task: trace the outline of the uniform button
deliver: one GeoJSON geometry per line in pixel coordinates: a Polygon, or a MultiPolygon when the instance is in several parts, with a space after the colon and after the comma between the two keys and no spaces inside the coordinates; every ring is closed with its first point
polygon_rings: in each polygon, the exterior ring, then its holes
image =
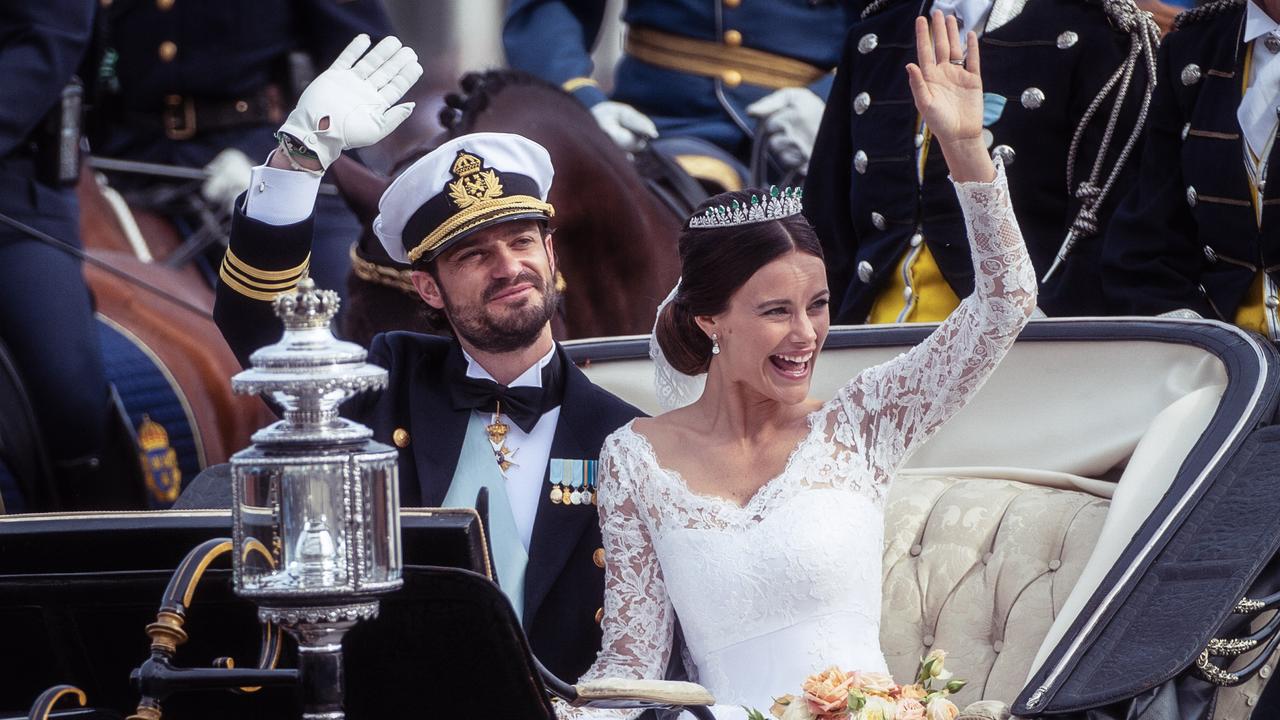
{"type": "Polygon", "coordinates": [[[603,608],[601,606],[596,612],[594,616],[595,621],[597,624],[601,624],[604,614],[603,608]]]}
{"type": "Polygon", "coordinates": [[[881,214],[877,212],[871,212],[871,220],[874,227],[878,230],[884,231],[887,226],[886,218],[881,214]]]}
{"type": "Polygon", "coordinates": [[[411,442],[411,438],[409,432],[403,428],[396,428],[393,432],[392,436],[393,442],[398,448],[405,448],[409,446],[411,442]]]}
{"type": "Polygon", "coordinates": [[[592,562],[599,568],[605,568],[605,556],[603,548],[597,548],[592,555],[592,562]]]}
{"type": "Polygon", "coordinates": [[[1259,676],[1265,679],[1270,677],[1272,671],[1270,665],[1264,665],[1259,671],[1259,676]]]}
{"type": "Polygon", "coordinates": [[[1194,186],[1188,186],[1186,190],[1186,199],[1190,207],[1196,207],[1198,196],[1194,186]]]}
{"type": "Polygon", "coordinates": [[[925,634],[922,639],[922,644],[927,647],[931,647],[934,642],[935,637],[931,634],[925,634]]]}
{"type": "Polygon", "coordinates": [[[156,0],[156,4],[157,8],[161,11],[167,11],[171,9],[175,3],[175,0],[156,0]]]}
{"type": "Polygon", "coordinates": [[[873,277],[874,271],[873,266],[866,260],[859,262],[857,269],[857,275],[860,280],[865,283],[869,283],[873,277]]]}
{"type": "Polygon", "coordinates": [[[855,153],[854,160],[854,168],[858,174],[865,174],[868,164],[868,157],[863,150],[859,150],[855,153]]]}
{"type": "Polygon", "coordinates": [[[730,8],[735,8],[740,6],[742,0],[723,0],[724,6],[730,8]]]}
{"type": "Polygon", "coordinates": [[[1183,68],[1180,74],[1181,83],[1185,86],[1190,86],[1196,84],[1200,80],[1202,75],[1200,67],[1194,63],[1190,63],[1183,68]]]}
{"type": "Polygon", "coordinates": [[[1023,91],[1020,100],[1024,108],[1033,110],[1040,108],[1045,99],[1045,94],[1041,89],[1034,87],[1030,87],[1023,91]]]}
{"type": "Polygon", "coordinates": [[[738,47],[742,45],[742,34],[737,30],[731,29],[724,32],[724,40],[725,44],[731,47],[738,47]]]}
{"type": "Polygon", "coordinates": [[[1067,49],[1073,47],[1078,41],[1079,37],[1076,32],[1068,30],[1061,33],[1057,38],[1056,44],[1059,49],[1067,49]]]}
{"type": "Polygon", "coordinates": [[[919,544],[914,544],[909,550],[910,555],[915,556],[919,556],[922,551],[922,546],[919,544]]]}
{"type": "Polygon", "coordinates": [[[878,37],[873,33],[869,33],[861,36],[858,42],[858,51],[862,54],[867,54],[875,50],[878,45],[878,37]]]}
{"type": "Polygon", "coordinates": [[[240,113],[245,113],[248,109],[248,103],[243,100],[237,100],[234,106],[236,111],[240,113]]]}
{"type": "Polygon", "coordinates": [[[912,287],[905,287],[903,291],[903,295],[904,299],[909,302],[912,298],[914,294],[912,287]]]}
{"type": "Polygon", "coordinates": [[[992,645],[992,650],[996,653],[1002,652],[1004,645],[1003,641],[997,639],[992,645]]]}
{"type": "Polygon", "coordinates": [[[914,137],[913,141],[916,148],[922,147],[924,142],[924,133],[917,133],[914,137]]]}
{"type": "Polygon", "coordinates": [[[158,48],[158,54],[161,61],[167,63],[172,61],[176,56],[178,48],[174,42],[170,41],[163,41],[158,48]]]}
{"type": "Polygon", "coordinates": [[[871,96],[866,92],[861,92],[855,97],[853,105],[855,114],[860,115],[864,113],[869,107],[871,103],[871,96]]]}
{"type": "Polygon", "coordinates": [[[1217,263],[1218,258],[1214,249],[1210,246],[1206,245],[1203,252],[1206,259],[1210,263],[1217,263]]]}
{"type": "Polygon", "coordinates": [[[911,236],[910,241],[911,247],[915,248],[920,246],[923,242],[923,235],[920,233],[916,233],[911,236]]]}
{"type": "Polygon", "coordinates": [[[726,85],[732,88],[737,87],[742,84],[742,74],[736,70],[725,70],[723,75],[720,76],[720,80],[726,85]]]}
{"type": "Polygon", "coordinates": [[[1052,559],[1048,564],[1048,568],[1050,571],[1054,571],[1059,570],[1062,564],[1060,559],[1052,559]]]}
{"type": "Polygon", "coordinates": [[[1012,147],[1003,144],[994,147],[991,154],[993,158],[1000,158],[1005,166],[1012,165],[1016,158],[1016,153],[1012,147]]]}

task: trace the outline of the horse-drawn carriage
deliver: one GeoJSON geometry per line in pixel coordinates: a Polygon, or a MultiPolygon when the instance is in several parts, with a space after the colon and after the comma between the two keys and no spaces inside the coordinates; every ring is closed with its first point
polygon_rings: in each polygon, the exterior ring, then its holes
{"type": "MultiPolygon", "coordinates": [[[[1006,704],[1020,717],[1113,718],[1246,718],[1254,710],[1276,661],[1279,620],[1272,614],[1280,584],[1274,561],[1280,538],[1272,470],[1280,453],[1280,432],[1271,426],[1280,396],[1280,358],[1268,343],[1232,327],[1204,320],[1081,320],[1034,321],[976,399],[916,454],[889,492],[881,642],[894,675],[905,678],[931,647],[949,650],[948,667],[970,681],[956,699],[962,707],[981,699],[1006,704]]],[[[0,614],[6,628],[0,710],[20,715],[46,686],[72,682],[105,717],[130,712],[139,700],[128,673],[148,658],[143,629],[154,617],[169,576],[191,545],[229,533],[230,512],[209,510],[0,517],[0,614]]],[[[411,510],[404,513],[405,589],[385,598],[383,616],[353,631],[348,640],[348,710],[353,717],[412,711],[449,716],[550,717],[548,689],[572,696],[576,690],[539,673],[511,611],[490,583],[477,517],[468,511],[411,510]]],[[[189,640],[174,661],[192,668],[229,656],[245,667],[257,653],[285,668],[296,661],[289,643],[263,649],[251,605],[231,594],[229,573],[214,563],[186,593],[189,640]]],[[[594,381],[649,411],[656,411],[646,338],[617,338],[569,343],[570,353],[594,381]]],[[[885,360],[923,337],[928,327],[839,328],[831,334],[818,367],[813,394],[822,396],[864,367],[885,360]]],[[[174,696],[164,706],[169,717],[226,715],[272,717],[298,713],[292,692],[268,687],[253,693],[174,696]]],[[[696,699],[648,696],[660,705],[696,699]]],[[[602,697],[597,688],[578,688],[582,697],[602,697]]]]}

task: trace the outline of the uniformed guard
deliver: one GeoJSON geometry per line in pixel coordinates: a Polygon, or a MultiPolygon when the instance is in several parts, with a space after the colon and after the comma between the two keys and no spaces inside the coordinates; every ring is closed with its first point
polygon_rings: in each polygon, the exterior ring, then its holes
{"type": "Polygon", "coordinates": [[[1280,279],[1280,227],[1275,210],[1280,194],[1268,181],[1268,167],[1276,158],[1275,139],[1280,90],[1280,16],[1253,1],[1221,0],[1184,13],[1160,50],[1159,77],[1142,154],[1139,182],[1124,200],[1107,231],[1103,268],[1106,291],[1123,313],[1156,314],[1186,310],[1255,330],[1274,340],[1280,339],[1277,283],[1280,279]]]}
{"type": "MultiPolygon", "coordinates": [[[[106,508],[114,505],[110,490],[127,469],[113,462],[120,457],[109,448],[110,402],[91,301],[78,257],[54,245],[61,242],[79,251],[79,207],[72,187],[79,172],[79,126],[81,87],[74,77],[91,40],[93,6],[80,0],[9,3],[0,19],[0,141],[0,213],[56,240],[45,243],[7,222],[0,224],[0,343],[6,347],[31,400],[46,451],[52,461],[55,488],[43,488],[38,497],[6,497],[10,511],[106,508]]],[[[141,486],[136,459],[131,477],[141,486]]],[[[0,465],[3,457],[6,439],[0,439],[0,465]]]]}
{"type": "MultiPolygon", "coordinates": [[[[768,146],[786,169],[802,167],[808,160],[843,39],[862,3],[845,0],[777,1],[749,0],[628,0],[623,18],[628,26],[624,55],[617,69],[612,97],[607,96],[592,78],[590,51],[601,29],[605,4],[597,0],[513,0],[509,7],[503,37],[509,63],[564,88],[589,107],[603,129],[624,149],[635,150],[654,138],[699,140],[721,149],[699,155],[695,150],[679,151],[676,156],[692,175],[706,179],[723,178],[733,170],[716,164],[724,152],[747,164],[758,121],[771,133],[768,146]]],[[[727,189],[741,189],[735,179],[717,183],[727,189]]]]}
{"type": "MultiPolygon", "coordinates": [[[[599,649],[604,557],[594,500],[594,465],[606,436],[640,412],[590,383],[552,339],[549,322],[556,306],[553,241],[546,228],[555,211],[546,201],[553,176],[549,153],[534,142],[513,134],[479,133],[452,139],[407,168],[382,195],[374,229],[391,258],[413,266],[412,281],[426,304],[445,312],[457,339],[396,332],[374,337],[369,361],[389,369],[389,387],[380,394],[348,402],[343,413],[373,428],[376,438],[400,448],[401,501],[407,505],[472,505],[481,486],[488,488],[490,537],[498,580],[517,608],[536,655],[558,676],[574,680],[590,665],[599,649]]],[[[267,166],[256,168],[244,204],[238,208],[218,290],[214,318],[240,359],[280,335],[269,300],[293,288],[304,271],[316,219],[311,209],[322,172],[342,150],[376,143],[409,115],[411,105],[392,106],[421,72],[412,52],[390,37],[365,54],[370,42],[362,36],[308,88],[280,131],[280,145],[267,166]]]]}
{"type": "MultiPolygon", "coordinates": [[[[98,110],[94,113],[91,138],[95,155],[196,168],[206,167],[229,148],[251,156],[274,143],[272,135],[290,107],[297,90],[289,53],[302,50],[320,69],[329,65],[354,34],[366,33],[376,39],[390,33],[390,24],[380,0],[126,0],[99,0],[105,17],[105,53],[98,110]]],[[[319,284],[345,295],[350,245],[359,236],[359,223],[339,196],[321,195],[316,209],[322,219],[310,270],[319,284]]],[[[249,168],[250,163],[234,152],[223,156],[211,169],[249,168]]],[[[116,176],[112,181],[124,189],[150,185],[145,176],[116,176]]],[[[179,227],[191,226],[191,218],[179,218],[179,227]]]]}
{"type": "Polygon", "coordinates": [[[993,155],[1004,159],[1019,223],[1041,280],[1040,307],[1048,315],[1092,315],[1106,312],[1098,277],[1099,232],[1134,175],[1133,148],[1137,142],[1139,109],[1146,107],[1158,33],[1148,15],[1126,0],[877,0],[864,10],[864,20],[851,30],[820,131],[805,188],[807,214],[825,246],[835,320],[842,323],[940,321],[973,289],[973,276],[961,213],[937,144],[913,104],[903,68],[912,58],[914,18],[933,9],[956,15],[964,29],[979,33],[983,66],[985,139],[993,155]]]}

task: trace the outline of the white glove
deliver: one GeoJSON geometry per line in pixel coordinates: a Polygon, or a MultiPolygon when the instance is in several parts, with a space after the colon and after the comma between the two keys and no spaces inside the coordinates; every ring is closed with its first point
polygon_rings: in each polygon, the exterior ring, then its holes
{"type": "Polygon", "coordinates": [[[361,33],[351,42],[329,68],[319,75],[303,92],[296,106],[279,130],[296,138],[317,156],[323,168],[327,168],[344,150],[372,145],[387,136],[409,116],[415,103],[405,103],[392,107],[423,73],[414,50],[403,46],[397,38],[388,36],[366,54],[371,42],[367,35],[361,33]]]}
{"type": "Polygon", "coordinates": [[[217,155],[203,168],[207,175],[201,187],[201,194],[207,201],[221,207],[230,207],[236,198],[250,183],[253,164],[243,152],[235,148],[226,148],[217,155]]]}
{"type": "Polygon", "coordinates": [[[658,131],[651,119],[629,105],[613,101],[605,101],[592,106],[591,111],[599,125],[619,147],[629,152],[637,151],[643,148],[647,141],[658,137],[658,131]]]}
{"type": "Polygon", "coordinates": [[[748,114],[760,120],[769,136],[768,149],[788,169],[798,168],[806,170],[825,106],[824,101],[808,88],[794,87],[777,90],[747,107],[748,114]]]}

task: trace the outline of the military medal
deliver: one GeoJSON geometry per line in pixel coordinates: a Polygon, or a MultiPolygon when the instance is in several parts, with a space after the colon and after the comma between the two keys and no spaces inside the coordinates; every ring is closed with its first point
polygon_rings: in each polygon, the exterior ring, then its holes
{"type": "Polygon", "coordinates": [[[501,409],[500,402],[496,405],[491,423],[485,427],[497,464],[504,475],[510,468],[518,466],[514,461],[514,456],[518,449],[511,449],[506,446],[506,437],[510,427],[501,420],[501,409]]]}
{"type": "Polygon", "coordinates": [[[554,504],[569,505],[594,505],[596,497],[596,480],[595,475],[598,464],[596,460],[570,459],[552,459],[549,464],[548,481],[551,486],[548,498],[554,504]]]}

